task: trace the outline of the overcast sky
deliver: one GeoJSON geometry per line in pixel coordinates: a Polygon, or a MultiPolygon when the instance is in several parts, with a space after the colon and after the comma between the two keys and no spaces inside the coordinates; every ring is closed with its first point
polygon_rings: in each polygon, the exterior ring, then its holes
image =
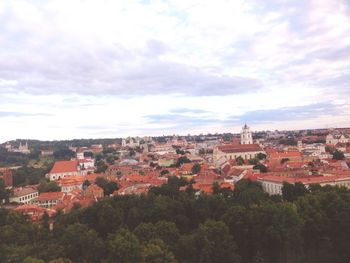
{"type": "Polygon", "coordinates": [[[245,121],[255,130],[264,130],[339,127],[350,126],[350,0],[210,0],[206,1],[178,0],[161,1],[111,0],[36,0],[30,1],[0,0],[0,142],[18,138],[55,139],[115,137],[140,135],[189,134],[224,132],[238,132],[245,121]]]}

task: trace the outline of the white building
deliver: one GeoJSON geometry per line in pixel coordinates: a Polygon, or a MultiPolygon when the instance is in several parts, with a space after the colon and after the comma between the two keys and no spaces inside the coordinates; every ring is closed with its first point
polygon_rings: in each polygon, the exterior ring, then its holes
{"type": "Polygon", "coordinates": [[[94,167],[95,163],[95,160],[92,158],[86,158],[84,159],[78,159],[78,163],[80,168],[80,170],[94,170],[95,166],[94,167]]]}
{"type": "Polygon", "coordinates": [[[22,187],[18,188],[15,188],[13,191],[13,196],[10,197],[9,201],[18,203],[27,204],[33,203],[33,202],[38,196],[39,195],[38,190],[32,187],[22,187]]]}
{"type": "Polygon", "coordinates": [[[77,160],[72,160],[68,161],[56,161],[48,176],[51,181],[54,180],[58,180],[67,176],[73,176],[86,175],[88,171],[84,170],[80,170],[80,167],[77,160]]]}
{"type": "Polygon", "coordinates": [[[241,144],[234,143],[230,144],[226,144],[215,147],[213,151],[213,160],[216,166],[218,166],[225,162],[229,160],[235,160],[236,158],[241,157],[246,160],[252,159],[256,157],[259,153],[265,153],[259,144],[253,144],[252,134],[249,127],[245,124],[242,129],[241,134],[241,144]]]}
{"type": "Polygon", "coordinates": [[[48,208],[52,207],[58,204],[63,201],[65,194],[66,193],[60,192],[48,192],[46,193],[41,193],[36,201],[37,201],[37,205],[41,207],[48,208]]]}
{"type": "Polygon", "coordinates": [[[329,134],[326,137],[326,142],[327,144],[331,144],[336,145],[338,143],[350,143],[350,135],[346,134],[343,134],[334,132],[329,134]]]}
{"type": "Polygon", "coordinates": [[[267,193],[271,195],[282,195],[283,182],[286,182],[292,184],[299,182],[303,184],[308,188],[312,184],[318,184],[322,186],[328,185],[337,186],[342,186],[350,189],[350,175],[339,175],[323,176],[301,177],[294,177],[278,176],[268,175],[257,179],[262,185],[263,190],[267,193]]]}
{"type": "Polygon", "coordinates": [[[61,179],[58,181],[58,185],[61,187],[61,191],[67,194],[76,189],[83,190],[83,184],[85,180],[85,177],[81,176],[68,176],[70,177],[65,177],[61,179]]]}
{"type": "Polygon", "coordinates": [[[253,141],[252,134],[249,127],[245,124],[242,129],[241,134],[241,142],[242,146],[244,144],[253,144],[253,141]]]}

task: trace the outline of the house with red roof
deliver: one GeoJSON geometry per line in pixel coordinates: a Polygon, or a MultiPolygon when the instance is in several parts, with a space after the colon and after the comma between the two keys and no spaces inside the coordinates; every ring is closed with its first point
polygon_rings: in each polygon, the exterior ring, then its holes
{"type": "Polygon", "coordinates": [[[260,153],[264,153],[264,150],[257,144],[225,144],[215,147],[213,153],[213,160],[216,165],[219,165],[225,162],[230,160],[234,160],[239,157],[241,157],[245,160],[256,158],[256,156],[260,153]]]}
{"type": "Polygon", "coordinates": [[[85,180],[85,177],[83,176],[67,176],[58,180],[58,184],[61,188],[61,191],[68,194],[69,193],[75,189],[83,190],[83,184],[85,180]]]}
{"type": "Polygon", "coordinates": [[[281,161],[283,159],[288,159],[292,162],[295,161],[299,162],[302,161],[302,153],[298,151],[270,151],[268,155],[268,158],[271,160],[277,160],[281,161]]]}
{"type": "Polygon", "coordinates": [[[92,198],[96,199],[96,200],[104,197],[104,190],[100,187],[94,184],[90,185],[84,190],[84,191],[83,195],[88,197],[92,197],[92,198]]]}
{"type": "Polygon", "coordinates": [[[47,192],[45,193],[40,193],[38,198],[37,201],[36,200],[38,206],[46,208],[50,208],[54,206],[55,206],[61,202],[63,202],[63,200],[66,194],[62,192],[47,192]]]}
{"type": "Polygon", "coordinates": [[[23,205],[19,206],[13,210],[20,213],[21,213],[29,217],[29,218],[32,222],[36,222],[41,220],[46,210],[46,209],[33,204],[25,204],[23,205]]]}
{"type": "Polygon", "coordinates": [[[113,196],[124,195],[132,195],[130,194],[138,195],[145,194],[148,192],[152,185],[148,183],[136,183],[138,184],[134,184],[127,186],[123,187],[119,189],[113,193],[113,196]]]}
{"type": "Polygon", "coordinates": [[[77,160],[70,160],[68,161],[56,161],[53,167],[49,173],[48,176],[51,181],[53,181],[58,180],[67,176],[72,176],[85,175],[88,173],[85,171],[81,171],[77,160]]]}
{"type": "Polygon", "coordinates": [[[28,186],[24,187],[13,188],[13,193],[10,197],[9,201],[18,203],[27,204],[33,203],[36,198],[38,197],[39,193],[36,187],[28,186]]]}

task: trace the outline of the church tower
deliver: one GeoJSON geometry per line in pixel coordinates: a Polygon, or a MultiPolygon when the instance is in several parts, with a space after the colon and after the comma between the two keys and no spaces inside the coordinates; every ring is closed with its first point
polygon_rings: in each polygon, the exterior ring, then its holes
{"type": "Polygon", "coordinates": [[[242,129],[241,134],[241,144],[253,144],[253,141],[252,134],[249,127],[245,124],[242,129]]]}

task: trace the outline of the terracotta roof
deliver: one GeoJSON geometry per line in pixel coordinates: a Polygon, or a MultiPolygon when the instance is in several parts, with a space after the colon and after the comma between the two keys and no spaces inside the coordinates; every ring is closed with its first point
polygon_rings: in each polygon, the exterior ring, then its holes
{"type": "Polygon", "coordinates": [[[39,194],[38,200],[40,203],[40,201],[57,200],[62,200],[65,195],[65,193],[61,192],[45,192],[47,193],[43,193],[39,194]]]}
{"type": "Polygon", "coordinates": [[[76,160],[71,160],[69,161],[56,161],[53,167],[50,172],[50,174],[59,173],[75,172],[78,171],[77,168],[78,164],[76,160]]]}
{"type": "Polygon", "coordinates": [[[263,151],[263,149],[257,144],[243,144],[239,145],[235,144],[231,144],[227,145],[222,145],[218,147],[219,150],[226,153],[233,153],[250,152],[256,152],[263,151]]]}
{"type": "Polygon", "coordinates": [[[30,204],[25,204],[20,206],[16,208],[15,207],[15,211],[22,212],[30,211],[43,212],[45,211],[45,209],[40,207],[36,205],[30,204]]]}
{"type": "Polygon", "coordinates": [[[61,178],[58,182],[59,185],[62,186],[80,185],[85,181],[85,177],[81,176],[66,176],[68,177],[61,178]]]}
{"type": "Polygon", "coordinates": [[[282,152],[270,152],[269,155],[270,158],[276,158],[280,159],[285,158],[300,157],[303,155],[298,151],[286,151],[282,152]]]}
{"type": "Polygon", "coordinates": [[[85,191],[86,193],[91,194],[94,196],[96,196],[103,195],[104,191],[102,188],[94,184],[90,185],[89,185],[85,191]]]}
{"type": "Polygon", "coordinates": [[[192,185],[194,190],[199,190],[207,194],[209,194],[213,193],[213,185],[211,182],[210,184],[204,183],[196,183],[192,185]]]}
{"type": "Polygon", "coordinates": [[[38,190],[31,187],[24,187],[22,188],[18,188],[14,189],[14,195],[15,197],[19,197],[35,193],[39,192],[38,191],[38,190]]]}
{"type": "Polygon", "coordinates": [[[226,182],[221,182],[220,184],[220,188],[226,188],[232,190],[234,190],[234,185],[226,182]]]}

